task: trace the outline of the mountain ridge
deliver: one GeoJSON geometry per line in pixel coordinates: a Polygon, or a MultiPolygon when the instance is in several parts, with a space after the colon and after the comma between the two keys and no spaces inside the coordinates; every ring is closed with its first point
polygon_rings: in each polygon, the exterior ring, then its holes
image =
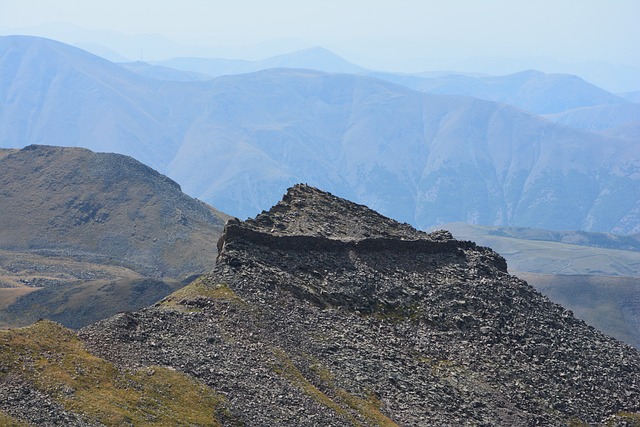
{"type": "Polygon", "coordinates": [[[490,249],[454,239],[446,230],[426,233],[383,216],[366,207],[306,185],[294,185],[277,205],[248,221],[229,219],[221,239],[215,269],[148,308],[116,315],[74,332],[48,321],[0,333],[0,421],[68,426],[144,424],[152,421],[164,426],[188,421],[207,426],[267,425],[340,426],[563,425],[633,426],[640,416],[640,352],[591,328],[508,272],[503,258],[490,249]]]}
{"type": "Polygon", "coordinates": [[[353,74],[363,72],[364,68],[350,62],[328,50],[319,46],[308,48],[260,60],[248,60],[213,58],[175,58],[159,61],[152,61],[153,65],[165,66],[185,71],[197,72],[208,75],[212,78],[225,75],[250,73],[271,68],[286,68],[309,69],[332,73],[344,73],[353,74]]]}
{"type": "Polygon", "coordinates": [[[411,75],[396,75],[388,73],[371,73],[371,75],[400,84],[425,93],[470,96],[482,99],[509,104],[537,114],[554,114],[577,108],[601,105],[609,105],[628,104],[628,100],[606,91],[574,75],[562,74],[548,74],[535,70],[526,70],[521,72],[500,76],[470,76],[454,74],[428,78],[411,75]]]}
{"type": "MultiPolygon", "coordinates": [[[[0,167],[3,171],[0,184],[3,189],[0,213],[6,225],[0,232],[0,248],[14,250],[49,250],[53,249],[92,253],[113,259],[125,267],[133,266],[157,277],[194,273],[183,267],[171,270],[170,263],[159,262],[164,256],[160,253],[148,253],[139,250],[149,244],[150,236],[156,235],[151,229],[157,226],[164,227],[167,241],[177,245],[184,234],[193,232],[191,228],[215,225],[221,230],[223,214],[183,194],[180,187],[176,182],[129,157],[113,154],[94,153],[86,149],[31,145],[1,158],[0,167]],[[15,212],[36,212],[36,205],[53,213],[48,217],[30,217],[28,225],[23,224],[24,217],[15,212]],[[109,231],[112,225],[117,229],[131,229],[131,236],[120,236],[117,231],[109,231]],[[104,234],[98,240],[84,238],[95,233],[104,234]],[[130,225],[125,227],[115,223],[120,221],[130,225]],[[137,249],[126,249],[130,246],[137,249]]],[[[211,262],[212,256],[205,261],[194,262],[201,265],[211,262]]],[[[205,248],[199,248],[195,252],[200,252],[205,248]]]]}

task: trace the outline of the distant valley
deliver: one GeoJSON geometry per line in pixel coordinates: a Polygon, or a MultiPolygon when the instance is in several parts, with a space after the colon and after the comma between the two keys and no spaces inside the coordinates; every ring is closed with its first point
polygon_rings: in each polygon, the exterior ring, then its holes
{"type": "Polygon", "coordinates": [[[472,225],[460,223],[452,223],[437,226],[450,231],[458,238],[474,241],[485,246],[492,247],[508,259],[511,271],[566,275],[595,275],[640,277],[640,235],[617,235],[606,233],[594,233],[575,231],[556,231],[517,227],[492,227],[472,225]]]}

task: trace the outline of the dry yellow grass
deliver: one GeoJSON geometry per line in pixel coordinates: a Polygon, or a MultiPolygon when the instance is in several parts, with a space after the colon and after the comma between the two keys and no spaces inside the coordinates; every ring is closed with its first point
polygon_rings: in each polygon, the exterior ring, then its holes
{"type": "Polygon", "coordinates": [[[8,415],[0,411],[0,426],[7,427],[29,427],[29,424],[28,424],[8,415]]]}
{"type": "Polygon", "coordinates": [[[87,352],[83,344],[72,331],[52,322],[41,321],[29,327],[0,331],[0,365],[7,367],[0,376],[7,375],[17,375],[37,389],[49,395],[66,409],[83,414],[89,418],[109,426],[132,425],[179,426],[220,426],[215,413],[224,407],[224,400],[211,389],[184,374],[163,367],[151,367],[133,372],[118,369],[112,364],[87,352]]]}
{"type": "Polygon", "coordinates": [[[287,379],[306,394],[319,403],[345,418],[355,427],[368,426],[391,427],[399,427],[396,423],[382,413],[380,409],[382,404],[372,392],[365,398],[361,398],[335,386],[334,381],[334,375],[325,367],[318,363],[314,363],[310,368],[317,376],[329,393],[336,396],[332,398],[307,379],[282,349],[275,349],[274,353],[279,362],[274,370],[287,379]]]}
{"type": "Polygon", "coordinates": [[[244,304],[244,301],[230,288],[225,284],[213,284],[209,282],[207,276],[201,276],[186,286],[176,291],[162,300],[161,305],[165,307],[174,308],[181,308],[183,302],[188,301],[193,301],[199,298],[208,298],[216,300],[220,300],[244,304]]]}

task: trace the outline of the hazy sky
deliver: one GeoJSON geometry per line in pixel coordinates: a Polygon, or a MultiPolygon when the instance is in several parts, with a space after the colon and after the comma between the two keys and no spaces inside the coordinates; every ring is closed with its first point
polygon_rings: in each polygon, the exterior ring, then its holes
{"type": "MultiPolygon", "coordinates": [[[[282,0],[0,0],[0,29],[6,34],[15,29],[36,26],[52,22],[65,22],[91,30],[106,29],[131,35],[150,33],[161,34],[179,43],[217,46],[264,43],[279,40],[283,46],[325,46],[353,60],[369,61],[370,65],[387,64],[387,68],[418,67],[428,58],[518,57],[547,56],[566,62],[600,60],[640,67],[640,0],[358,0],[328,0],[316,1],[282,0]]],[[[42,28],[29,30],[36,35],[50,36],[42,28]]],[[[79,42],[83,40],[61,40],[68,42],[79,42]]],[[[274,54],[265,50],[265,56],[274,54]]]]}

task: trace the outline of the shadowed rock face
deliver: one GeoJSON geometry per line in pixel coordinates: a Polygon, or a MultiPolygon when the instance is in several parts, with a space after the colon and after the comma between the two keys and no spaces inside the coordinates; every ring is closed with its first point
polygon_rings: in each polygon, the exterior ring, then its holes
{"type": "Polygon", "coordinates": [[[195,376],[226,397],[230,416],[223,424],[314,426],[378,425],[435,426],[458,425],[510,426],[542,425],[563,426],[581,420],[598,426],[622,412],[640,412],[640,355],[636,350],[596,331],[507,272],[505,260],[490,249],[455,240],[447,232],[423,233],[381,216],[371,210],[307,186],[297,185],[273,208],[248,221],[229,220],[220,243],[218,261],[212,273],[148,309],[119,315],[84,329],[80,335],[94,352],[123,366],[166,365],[195,376]]]}
{"type": "Polygon", "coordinates": [[[355,204],[308,186],[299,185],[290,189],[283,199],[269,211],[243,223],[235,220],[228,221],[222,238],[221,265],[242,266],[247,254],[252,253],[253,263],[273,267],[292,276],[280,284],[296,294],[322,305],[343,306],[363,312],[371,313],[378,310],[407,310],[424,300],[424,280],[436,281],[445,279],[439,271],[453,265],[471,263],[478,264],[468,269],[476,274],[479,269],[506,273],[507,267],[503,258],[488,249],[477,247],[474,243],[456,241],[446,230],[428,234],[380,215],[364,206],[355,204]],[[406,280],[405,272],[416,273],[416,282],[406,280]],[[464,251],[474,254],[468,258],[464,251]]]}

